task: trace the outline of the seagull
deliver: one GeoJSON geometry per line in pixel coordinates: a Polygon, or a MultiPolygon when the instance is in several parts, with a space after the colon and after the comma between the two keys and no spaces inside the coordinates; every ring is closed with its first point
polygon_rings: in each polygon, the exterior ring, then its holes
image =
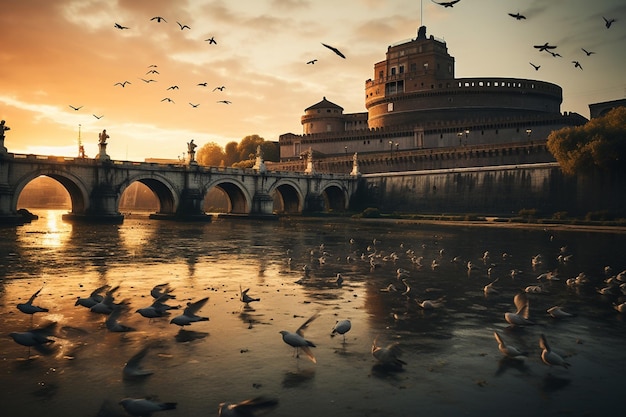
{"type": "Polygon", "coordinates": [[[155,300],[150,306],[137,309],[136,312],[146,318],[152,319],[157,318],[163,317],[170,314],[168,310],[173,309],[178,309],[178,306],[171,306],[163,303],[169,299],[174,298],[174,296],[170,296],[169,294],[165,293],[155,300]]]}
{"type": "Polygon", "coordinates": [[[69,105],[69,107],[76,111],[80,110],[83,106],[76,107],[71,105],[69,105]]]}
{"type": "Polygon", "coordinates": [[[531,62],[528,63],[537,71],[539,70],[540,66],[541,65],[536,65],[531,62]]]}
{"type": "Polygon", "coordinates": [[[124,88],[126,84],[132,84],[132,83],[128,81],[123,81],[125,82],[118,82],[114,84],[114,86],[119,85],[123,88],[124,88]]]}
{"type": "Polygon", "coordinates": [[[508,13],[509,16],[513,17],[517,20],[527,19],[526,18],[526,17],[518,12],[519,13],[514,14],[512,13],[508,13]]]}
{"type": "Polygon", "coordinates": [[[546,42],[545,44],[541,45],[534,45],[534,49],[535,48],[539,49],[540,53],[542,51],[547,51],[550,49],[554,49],[558,46],[553,46],[546,42]]]}
{"type": "Polygon", "coordinates": [[[571,317],[574,315],[564,310],[559,306],[553,306],[547,310],[547,312],[551,317],[556,318],[562,318],[571,317]]]}
{"type": "Polygon", "coordinates": [[[596,53],[593,51],[588,51],[584,48],[581,48],[581,50],[587,55],[585,56],[589,56],[591,55],[596,53]]]}
{"type": "Polygon", "coordinates": [[[336,48],[326,44],[322,43],[322,45],[336,53],[339,56],[345,59],[346,58],[344,54],[336,48]]]}
{"type": "Polygon", "coordinates": [[[201,86],[205,87],[207,86],[207,82],[202,82],[204,83],[198,83],[197,86],[201,86]]]}
{"type": "Polygon", "coordinates": [[[611,18],[612,19],[608,19],[604,17],[602,18],[604,19],[606,28],[609,29],[611,26],[616,20],[617,19],[611,18]]]}
{"type": "Polygon", "coordinates": [[[226,100],[221,100],[219,101],[216,102],[218,103],[230,104],[233,102],[226,100]]]}
{"type": "Polygon", "coordinates": [[[159,24],[162,20],[163,21],[167,23],[166,19],[164,19],[164,18],[160,16],[156,16],[150,19],[151,20],[156,20],[159,24]]]}
{"type": "Polygon", "coordinates": [[[185,29],[185,28],[189,29],[191,28],[187,25],[186,24],[184,25],[179,22],[176,23],[179,25],[179,26],[181,30],[181,31],[185,29]]]}
{"type": "Polygon", "coordinates": [[[259,301],[260,301],[260,298],[254,298],[250,296],[247,294],[250,289],[251,288],[248,288],[242,291],[241,288],[241,284],[240,286],[240,301],[246,304],[246,305],[250,303],[250,302],[259,301]]]}
{"type": "Polygon", "coordinates": [[[188,302],[187,306],[184,310],[183,314],[175,317],[169,322],[183,327],[192,323],[200,321],[209,321],[209,317],[202,317],[195,314],[208,302],[209,297],[206,297],[195,302],[188,302]]]}
{"type": "Polygon", "coordinates": [[[505,320],[509,323],[514,326],[519,325],[530,325],[535,324],[528,319],[529,315],[529,302],[526,293],[521,292],[516,294],[514,298],[514,303],[517,309],[515,313],[507,312],[505,314],[505,320]]]}
{"type": "Polygon", "coordinates": [[[547,365],[552,366],[564,366],[562,367],[567,368],[571,365],[563,359],[560,355],[555,352],[551,350],[544,335],[542,333],[540,336],[539,345],[542,349],[541,358],[543,362],[547,365]]]}
{"type": "Polygon", "coordinates": [[[416,303],[423,309],[426,310],[430,310],[442,307],[444,304],[444,297],[434,300],[429,300],[429,299],[421,301],[416,299],[416,303]]]}
{"type": "Polygon", "coordinates": [[[581,70],[583,69],[580,63],[578,62],[580,61],[571,61],[574,65],[575,69],[577,67],[581,69],[581,70]]]}
{"type": "Polygon", "coordinates": [[[104,116],[102,115],[103,116],[98,116],[95,114],[93,114],[94,117],[99,120],[100,119],[104,116]]]}
{"type": "Polygon", "coordinates": [[[498,348],[501,353],[506,357],[513,359],[520,359],[520,356],[527,356],[528,353],[520,350],[515,347],[510,345],[506,345],[498,332],[494,330],[494,336],[498,344],[498,348]]]}
{"type": "Polygon", "coordinates": [[[190,102],[189,103],[192,107],[196,108],[198,107],[200,103],[196,104],[194,104],[190,102]]]}
{"type": "Polygon", "coordinates": [[[26,314],[31,315],[31,322],[32,322],[34,314],[40,312],[48,312],[49,309],[39,306],[33,305],[33,302],[39,294],[43,288],[43,287],[38,290],[31,296],[27,302],[23,303],[18,303],[17,306],[18,310],[26,314]]]}
{"type": "Polygon", "coordinates": [[[331,337],[333,337],[337,334],[339,334],[343,336],[343,343],[345,343],[345,335],[351,328],[351,321],[347,319],[339,321],[337,321],[331,332],[331,337]]]}
{"type": "Polygon", "coordinates": [[[8,335],[18,344],[28,347],[28,358],[30,358],[30,348],[33,347],[45,353],[48,353],[42,350],[44,346],[55,341],[48,336],[53,336],[57,322],[52,322],[43,327],[23,332],[12,332],[8,335]]]}
{"type": "Polygon", "coordinates": [[[94,305],[102,301],[104,297],[100,294],[110,286],[105,284],[105,285],[99,287],[92,291],[88,297],[78,297],[75,303],[75,307],[79,305],[87,308],[91,308],[94,305]]]}
{"type": "Polygon", "coordinates": [[[224,402],[219,404],[218,412],[218,416],[223,417],[254,417],[254,411],[262,409],[268,409],[278,405],[278,399],[261,396],[237,403],[230,403],[224,402]]]}
{"type": "Polygon", "coordinates": [[[434,0],[430,0],[432,1],[436,4],[443,6],[445,8],[452,8],[454,5],[455,4],[459,2],[461,0],[454,0],[447,2],[435,2],[434,0]]]}
{"type": "Polygon", "coordinates": [[[114,300],[114,293],[119,289],[119,285],[106,291],[105,295],[101,301],[91,307],[90,306],[90,311],[95,313],[102,314],[107,314],[107,315],[112,313],[116,306],[113,302],[114,300]]]}
{"type": "Polygon", "coordinates": [[[146,75],[149,74],[160,74],[157,70],[153,69],[151,70],[149,70],[146,74],[146,75]]]}
{"type": "Polygon", "coordinates": [[[552,56],[553,57],[562,57],[559,53],[551,52],[553,51],[548,51],[552,56]]]}
{"type": "Polygon", "coordinates": [[[398,342],[391,343],[385,347],[381,347],[377,345],[377,338],[375,338],[372,345],[371,352],[374,358],[378,360],[381,364],[385,365],[389,365],[398,368],[400,368],[407,363],[402,360],[398,358],[401,354],[401,350],[398,342]]]}
{"type": "Polygon", "coordinates": [[[161,299],[161,301],[165,301],[168,299],[173,299],[177,296],[169,294],[174,290],[169,285],[169,283],[160,284],[156,285],[152,288],[150,292],[151,296],[155,299],[161,299]],[[161,297],[165,296],[165,298],[161,297]]]}
{"type": "Polygon", "coordinates": [[[496,294],[499,292],[495,287],[495,283],[498,282],[499,278],[497,278],[488,284],[483,287],[483,291],[485,295],[486,296],[490,294],[496,294]]]}
{"type": "Polygon", "coordinates": [[[130,28],[128,27],[126,27],[121,25],[117,23],[115,23],[114,27],[121,30],[128,29],[130,28]]]}
{"type": "Polygon", "coordinates": [[[315,64],[318,60],[316,59],[315,59],[308,61],[307,64],[315,64]]]}
{"type": "Polygon", "coordinates": [[[143,81],[147,83],[153,82],[157,82],[157,81],[153,79],[149,79],[139,78],[143,81]]]}
{"type": "Polygon", "coordinates": [[[299,352],[301,349],[313,363],[316,363],[316,359],[311,350],[310,347],[317,347],[314,343],[304,338],[303,332],[313,320],[319,317],[319,313],[316,313],[305,321],[295,332],[291,332],[283,330],[279,332],[282,336],[283,341],[287,344],[295,348],[294,356],[299,359],[299,352]]]}
{"type": "Polygon", "coordinates": [[[149,350],[149,346],[147,346],[132,356],[126,363],[123,369],[123,378],[128,379],[141,378],[147,376],[152,375],[154,371],[142,369],[141,362],[149,350]]]}
{"type": "Polygon", "coordinates": [[[155,412],[176,409],[177,403],[171,402],[162,403],[142,398],[124,398],[119,403],[125,410],[129,414],[136,417],[150,417],[155,412]]]}
{"type": "Polygon", "coordinates": [[[180,88],[176,85],[173,85],[169,87],[165,90],[171,90],[178,89],[180,88]]]}
{"type": "Polygon", "coordinates": [[[214,37],[209,38],[204,40],[210,43],[208,44],[217,44],[217,43],[214,39],[214,37]]]}
{"type": "Polygon", "coordinates": [[[161,102],[166,101],[170,102],[175,104],[175,103],[171,98],[167,97],[165,99],[164,97],[161,101],[161,102]]]}
{"type": "Polygon", "coordinates": [[[135,331],[135,329],[120,323],[118,319],[121,314],[122,310],[122,306],[116,306],[113,310],[108,316],[105,322],[105,325],[108,330],[112,332],[126,332],[135,331]]]}
{"type": "Polygon", "coordinates": [[[218,90],[223,91],[225,88],[225,86],[219,86],[215,87],[212,91],[214,91],[218,90]]]}

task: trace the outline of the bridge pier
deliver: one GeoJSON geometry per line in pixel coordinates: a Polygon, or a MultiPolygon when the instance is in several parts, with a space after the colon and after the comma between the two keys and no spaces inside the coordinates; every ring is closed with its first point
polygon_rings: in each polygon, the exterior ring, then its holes
{"type": "Polygon", "coordinates": [[[263,218],[270,217],[277,217],[273,212],[274,199],[268,193],[262,192],[257,191],[253,197],[252,206],[252,210],[249,216],[254,218],[263,217],[263,218]]]}
{"type": "Polygon", "coordinates": [[[73,212],[62,215],[63,220],[71,222],[100,223],[106,223],[119,224],[123,223],[124,217],[121,213],[117,211],[117,202],[118,196],[113,187],[107,184],[101,184],[93,189],[89,197],[90,203],[89,208],[82,213],[73,212]]]}

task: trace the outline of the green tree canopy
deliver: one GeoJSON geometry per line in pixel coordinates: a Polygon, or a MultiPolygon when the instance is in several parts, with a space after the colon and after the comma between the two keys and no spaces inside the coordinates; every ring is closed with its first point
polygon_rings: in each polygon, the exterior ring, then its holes
{"type": "Polygon", "coordinates": [[[625,170],[626,152],[626,107],[618,107],[608,112],[605,116],[592,119],[583,126],[565,128],[552,132],[547,139],[547,147],[556,159],[564,173],[571,175],[579,173],[587,173],[597,169],[608,171],[625,170]]]}
{"type": "Polygon", "coordinates": [[[280,161],[279,148],[276,142],[267,142],[257,134],[244,137],[239,143],[234,141],[227,143],[224,149],[215,142],[210,142],[203,145],[196,153],[196,160],[200,165],[209,166],[230,166],[244,168],[248,168],[253,166],[256,158],[257,149],[260,145],[264,160],[269,161],[280,161]]]}
{"type": "Polygon", "coordinates": [[[227,166],[231,166],[235,163],[239,161],[238,144],[237,142],[233,141],[226,144],[224,152],[225,152],[225,165],[227,166]]]}
{"type": "Polygon", "coordinates": [[[244,137],[240,142],[238,146],[239,157],[239,161],[250,160],[250,159],[254,160],[257,151],[257,147],[263,143],[264,139],[257,134],[244,137]]]}

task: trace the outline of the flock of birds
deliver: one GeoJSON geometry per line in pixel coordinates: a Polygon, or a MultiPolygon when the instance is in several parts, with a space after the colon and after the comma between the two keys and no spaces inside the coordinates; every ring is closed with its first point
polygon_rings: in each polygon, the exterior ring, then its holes
{"type": "MultiPolygon", "coordinates": [[[[558,47],[555,45],[551,45],[547,42],[542,45],[535,45],[533,46],[541,52],[547,52],[553,57],[558,58],[563,57],[558,52],[552,51],[558,47]]],[[[431,0],[434,3],[442,6],[445,8],[451,8],[461,0],[455,0],[447,2],[438,2],[431,0]]],[[[518,12],[516,13],[508,13],[509,16],[519,21],[524,20],[528,20],[526,16],[518,12]]],[[[608,29],[616,22],[616,18],[607,18],[603,16],[604,26],[608,29]]],[[[582,64],[577,60],[572,60],[573,67],[583,70],[582,64]]],[[[593,51],[589,51],[582,47],[581,49],[587,57],[596,53],[593,51]]],[[[528,63],[537,71],[540,69],[541,65],[537,65],[532,62],[528,63]]]]}
{"type": "MultiPolygon", "coordinates": [[[[439,249],[437,257],[428,262],[413,249],[407,249],[403,243],[398,251],[380,250],[381,242],[375,239],[360,253],[352,249],[344,261],[349,264],[360,262],[370,270],[395,268],[395,276],[389,286],[379,289],[425,311],[445,311],[451,302],[444,296],[427,299],[417,297],[412,286],[420,281],[413,274],[427,268],[436,273],[447,260],[458,268],[466,268],[469,277],[491,279],[482,289],[486,298],[502,293],[502,280],[509,279],[520,289],[513,297],[514,311],[504,311],[502,318],[510,326],[505,330],[513,332],[520,328],[538,325],[538,319],[531,315],[530,300],[538,294],[549,295],[556,284],[576,290],[591,286],[592,280],[582,272],[574,277],[565,278],[557,269],[541,273],[529,282],[523,278],[529,275],[517,269],[504,270],[512,256],[505,252],[496,259],[486,250],[479,260],[462,260],[459,256],[450,258],[444,249],[439,249]]],[[[208,302],[209,296],[187,302],[185,307],[169,304],[177,298],[168,282],[154,286],[150,291],[151,303],[134,311],[148,320],[168,319],[170,324],[184,328],[200,322],[209,321],[209,317],[199,313],[208,302]]],[[[130,332],[136,330],[119,321],[130,309],[128,300],[116,300],[120,286],[102,285],[85,296],[78,296],[74,306],[86,308],[93,313],[105,316],[104,324],[108,332],[130,332]]],[[[15,342],[28,348],[27,358],[31,360],[31,347],[43,354],[49,354],[56,338],[56,323],[52,322],[29,330],[9,333],[15,342]]],[[[620,313],[626,313],[626,270],[615,274],[610,267],[605,267],[602,286],[596,289],[600,295],[611,300],[613,309],[620,313]]],[[[314,351],[316,343],[306,338],[304,333],[321,314],[316,312],[293,331],[283,330],[279,332],[284,343],[292,348],[297,359],[302,354],[312,362],[317,363],[314,351]]],[[[371,354],[378,366],[386,372],[402,371],[407,362],[402,359],[402,347],[399,341],[379,346],[377,335],[371,344],[371,354]]],[[[276,398],[261,396],[236,404],[224,403],[219,406],[220,416],[250,416],[257,409],[267,409],[279,405],[276,398]]],[[[119,403],[131,416],[150,416],[153,412],[174,409],[177,403],[154,401],[148,398],[124,398],[119,403]]],[[[314,265],[322,268],[333,257],[322,244],[317,248],[311,249],[309,261],[302,266],[303,276],[294,283],[305,286],[314,284],[318,278],[311,275],[314,265]]],[[[571,366],[567,356],[551,347],[543,331],[538,340],[540,360],[551,368],[560,367],[566,369],[571,366]]],[[[154,371],[144,369],[141,364],[150,347],[143,348],[129,359],[121,371],[125,379],[147,378],[154,371]]],[[[496,330],[493,334],[499,351],[507,361],[524,361],[530,353],[505,341],[501,332],[496,330]]],[[[19,311],[29,315],[32,328],[34,315],[49,312],[48,308],[36,304],[43,286],[25,302],[16,304],[19,311]]],[[[350,319],[337,320],[330,332],[330,337],[341,336],[345,346],[346,336],[353,326],[350,319]]],[[[560,305],[555,305],[545,311],[550,318],[556,320],[575,320],[576,315],[567,311],[560,305]]],[[[262,300],[249,294],[250,288],[239,287],[239,298],[243,308],[262,300]]],[[[573,256],[564,245],[556,257],[560,265],[570,263],[573,256]]],[[[335,278],[325,283],[340,289],[348,278],[338,272],[335,278]]],[[[530,259],[533,271],[542,270],[545,258],[539,254],[530,259]]],[[[350,248],[354,247],[356,241],[350,240],[350,248]]],[[[290,270],[294,259],[288,258],[290,270]]],[[[401,319],[394,313],[394,319],[401,319]]]]}

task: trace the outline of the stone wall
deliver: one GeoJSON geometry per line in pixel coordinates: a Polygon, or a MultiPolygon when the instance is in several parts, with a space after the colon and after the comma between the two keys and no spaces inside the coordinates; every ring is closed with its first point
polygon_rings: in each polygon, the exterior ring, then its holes
{"type": "Polygon", "coordinates": [[[363,181],[359,200],[362,205],[378,208],[384,212],[425,213],[478,213],[492,215],[517,215],[521,209],[536,209],[539,214],[549,217],[558,212],[566,212],[571,216],[583,216],[590,212],[605,211],[613,215],[626,216],[626,180],[622,177],[613,177],[600,173],[584,176],[564,176],[556,163],[481,167],[405,172],[396,172],[363,175],[363,181]]]}

